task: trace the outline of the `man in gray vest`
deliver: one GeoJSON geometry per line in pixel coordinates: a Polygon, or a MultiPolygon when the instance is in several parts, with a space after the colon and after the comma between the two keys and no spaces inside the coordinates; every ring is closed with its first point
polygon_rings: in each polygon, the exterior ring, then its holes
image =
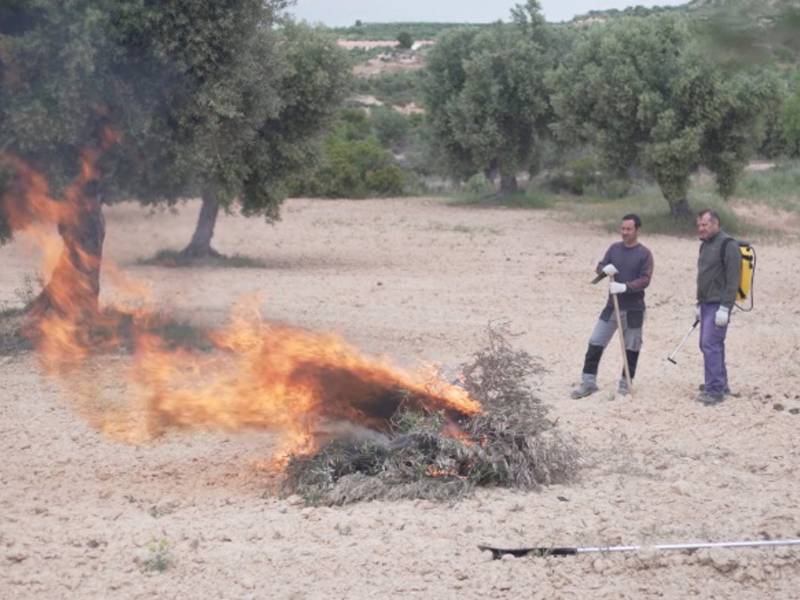
{"type": "Polygon", "coordinates": [[[697,400],[706,405],[713,405],[722,402],[726,394],[730,394],[725,358],[725,340],[731,312],[735,302],[741,274],[741,256],[737,242],[722,230],[719,216],[714,210],[706,209],[698,213],[697,230],[701,243],[698,261],[696,317],[700,322],[700,348],[703,354],[705,380],[697,400]]]}
{"type": "MultiPolygon", "coordinates": [[[[631,380],[635,374],[642,342],[642,332],[645,308],[645,289],[649,286],[653,273],[654,263],[651,251],[637,240],[642,221],[638,215],[628,214],[623,217],[620,229],[622,240],[611,245],[595,269],[598,276],[615,276],[615,281],[610,282],[608,300],[592,332],[585,357],[580,386],[571,392],[572,398],[583,398],[597,391],[597,373],[603,352],[617,328],[612,295],[617,294],[623,334],[631,380]]],[[[618,385],[618,394],[627,394],[629,390],[623,373],[618,385]]]]}

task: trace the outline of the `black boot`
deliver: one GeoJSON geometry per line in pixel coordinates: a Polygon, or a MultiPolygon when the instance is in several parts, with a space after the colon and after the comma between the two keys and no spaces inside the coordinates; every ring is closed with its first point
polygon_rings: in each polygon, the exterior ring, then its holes
{"type": "MultiPolygon", "coordinates": [[[[639,356],[639,352],[635,352],[630,350],[626,350],[626,353],[629,371],[630,375],[632,381],[636,372],[639,356]]],[[[624,370],[623,372],[623,378],[624,376],[624,370]]]]}
{"type": "Polygon", "coordinates": [[[586,352],[584,364],[582,373],[586,374],[597,375],[600,361],[605,347],[590,344],[586,352]]]}
{"type": "MultiPolygon", "coordinates": [[[[635,352],[630,350],[626,350],[627,361],[631,382],[632,384],[635,374],[639,356],[639,352],[635,352]]],[[[627,395],[629,391],[624,368],[618,385],[618,393],[621,395],[627,395]]]]}

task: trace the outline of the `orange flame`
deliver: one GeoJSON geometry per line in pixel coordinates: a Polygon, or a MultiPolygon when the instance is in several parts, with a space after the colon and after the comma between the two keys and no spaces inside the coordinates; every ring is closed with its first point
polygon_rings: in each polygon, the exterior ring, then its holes
{"type": "Polygon", "coordinates": [[[368,359],[336,337],[263,323],[259,314],[250,304],[237,306],[230,326],[212,336],[214,344],[221,352],[204,358],[192,353],[165,350],[161,338],[144,334],[137,343],[137,379],[150,393],[148,404],[154,430],[170,427],[264,428],[283,431],[301,444],[306,444],[323,419],[346,420],[378,430],[387,429],[389,419],[403,402],[431,411],[442,411],[453,420],[479,412],[480,406],[461,388],[424,380],[423,376],[403,372],[381,362],[368,359]]]}
{"type": "Polygon", "coordinates": [[[13,156],[3,155],[0,158],[11,166],[17,177],[3,196],[1,206],[13,231],[25,231],[43,250],[44,261],[43,278],[49,278],[50,282],[32,310],[36,317],[28,333],[36,342],[39,350],[54,364],[65,358],[72,362],[81,360],[88,352],[88,344],[73,342],[87,331],[84,325],[97,314],[96,300],[99,289],[100,256],[88,250],[81,242],[79,234],[86,214],[93,212],[101,217],[98,199],[86,197],[85,187],[99,177],[95,163],[102,153],[101,149],[87,149],[82,153],[80,172],[59,200],[54,199],[44,178],[23,161],[13,156]],[[62,240],[53,233],[55,225],[62,240]]]}
{"type": "Polygon", "coordinates": [[[430,464],[426,469],[425,473],[428,477],[435,478],[455,478],[464,479],[465,477],[459,473],[456,469],[452,468],[446,469],[438,468],[430,464]]]}
{"type": "MultiPolygon", "coordinates": [[[[378,430],[388,430],[388,420],[402,404],[446,414],[446,434],[466,439],[456,424],[459,419],[480,412],[480,405],[462,389],[422,374],[395,369],[388,362],[368,358],[335,336],[264,323],[255,301],[243,302],[235,306],[229,326],[210,335],[213,353],[173,348],[154,326],[163,321],[153,312],[132,306],[147,306],[146,296],[136,296],[131,303],[102,310],[88,306],[86,299],[97,295],[87,271],[99,268],[100,255],[76,243],[73,248],[62,245],[53,269],[62,274],[47,285],[54,309],[36,315],[36,345],[46,369],[66,377],[85,376],[80,373],[94,350],[125,347],[121,331],[129,330],[133,353],[128,369],[130,393],[137,394],[150,437],[172,428],[265,429],[283,434],[286,453],[314,449],[315,433],[325,421],[347,421],[378,430]]],[[[2,157],[14,167],[18,178],[3,201],[12,228],[29,232],[44,246],[49,262],[54,255],[52,228],[80,227],[81,213],[92,200],[82,197],[86,184],[99,176],[95,165],[104,147],[117,141],[116,134],[108,133],[101,148],[83,152],[81,172],[59,201],[51,198],[44,178],[18,158],[2,157]]],[[[132,416],[110,411],[95,425],[115,435],[125,430],[132,416]]],[[[128,280],[106,260],[104,267],[129,291],[140,292],[147,287],[128,280]]]]}

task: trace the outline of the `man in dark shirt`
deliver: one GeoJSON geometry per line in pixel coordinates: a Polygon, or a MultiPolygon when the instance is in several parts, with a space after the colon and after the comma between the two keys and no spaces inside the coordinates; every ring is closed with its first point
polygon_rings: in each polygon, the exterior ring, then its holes
{"type": "MultiPolygon", "coordinates": [[[[610,246],[596,268],[597,275],[615,276],[615,280],[610,282],[608,299],[591,335],[585,357],[580,386],[571,392],[573,398],[585,397],[597,391],[597,372],[603,352],[617,328],[612,298],[612,294],[618,295],[620,314],[631,380],[635,374],[642,342],[642,332],[645,308],[645,289],[650,283],[654,266],[652,253],[637,240],[642,221],[635,213],[623,216],[620,232],[623,240],[610,246]]],[[[623,373],[618,385],[618,393],[627,394],[629,390],[623,373]]]]}
{"type": "Polygon", "coordinates": [[[730,391],[725,362],[725,339],[731,311],[734,305],[740,280],[741,256],[737,242],[722,230],[719,215],[713,210],[707,209],[698,213],[697,230],[701,243],[698,261],[697,290],[697,317],[700,321],[700,346],[704,359],[704,384],[697,399],[704,404],[711,405],[721,402],[730,391]]]}

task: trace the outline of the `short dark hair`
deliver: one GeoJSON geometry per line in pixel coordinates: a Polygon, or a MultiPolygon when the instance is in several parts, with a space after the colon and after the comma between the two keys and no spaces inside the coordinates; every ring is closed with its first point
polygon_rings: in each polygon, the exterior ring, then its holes
{"type": "Polygon", "coordinates": [[[706,215],[708,215],[711,219],[715,221],[719,224],[721,224],[721,220],[719,215],[714,209],[706,208],[698,212],[697,217],[699,219],[706,215]]]}
{"type": "Polygon", "coordinates": [[[636,229],[640,229],[642,224],[641,219],[637,214],[631,213],[623,216],[622,221],[631,220],[634,222],[636,229]]]}

